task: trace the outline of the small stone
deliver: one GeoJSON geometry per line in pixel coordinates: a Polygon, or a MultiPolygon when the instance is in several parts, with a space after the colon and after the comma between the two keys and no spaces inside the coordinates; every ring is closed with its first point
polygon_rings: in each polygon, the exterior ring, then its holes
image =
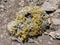
{"type": "Polygon", "coordinates": [[[0,5],[0,8],[4,8],[4,5],[0,5]]]}
{"type": "Polygon", "coordinates": [[[33,0],[33,2],[37,2],[39,0],[33,0]]]}
{"type": "Polygon", "coordinates": [[[4,10],[5,9],[1,9],[2,13],[4,10]]]}
{"type": "Polygon", "coordinates": [[[18,40],[14,37],[10,37],[10,39],[14,40],[18,40]]]}
{"type": "Polygon", "coordinates": [[[60,11],[60,9],[58,9],[57,8],[56,13],[59,13],[60,11]]]}
{"type": "Polygon", "coordinates": [[[51,43],[52,42],[48,41],[48,45],[51,45],[51,43]]]}
{"type": "Polygon", "coordinates": [[[54,39],[55,39],[56,33],[54,32],[50,32],[49,35],[50,36],[54,39]]]}
{"type": "Polygon", "coordinates": [[[11,25],[15,26],[15,22],[14,21],[10,21],[12,22],[8,23],[7,28],[8,26],[8,30],[12,29],[11,28],[11,25]]]}
{"type": "Polygon", "coordinates": [[[0,19],[0,24],[2,22],[0,19]]]}
{"type": "Polygon", "coordinates": [[[0,7],[4,8],[4,5],[0,5],[0,7]]]}
{"type": "Polygon", "coordinates": [[[51,19],[49,17],[48,20],[47,20],[50,25],[51,23],[51,19]]]}
{"type": "Polygon", "coordinates": [[[1,3],[2,0],[0,0],[1,3]]]}
{"type": "Polygon", "coordinates": [[[34,43],[33,39],[29,39],[28,43],[29,42],[30,43],[34,43]]]}
{"type": "Polygon", "coordinates": [[[5,4],[7,1],[8,0],[4,0],[5,4]]]}
{"type": "Polygon", "coordinates": [[[44,35],[48,35],[48,33],[46,32],[44,32],[44,35]]]}
{"type": "Polygon", "coordinates": [[[32,2],[28,5],[31,6],[36,5],[32,2]]]}
{"type": "Polygon", "coordinates": [[[9,1],[14,2],[16,0],[11,0],[9,1]]]}
{"type": "Polygon", "coordinates": [[[28,2],[32,2],[34,0],[27,0],[28,2]]]}
{"type": "Polygon", "coordinates": [[[52,21],[54,25],[60,25],[60,19],[54,18],[52,18],[52,21]]]}
{"type": "Polygon", "coordinates": [[[19,42],[17,45],[21,45],[19,42]]]}
{"type": "Polygon", "coordinates": [[[58,39],[60,39],[60,29],[56,31],[55,30],[56,36],[54,36],[58,39]]]}
{"type": "Polygon", "coordinates": [[[3,38],[3,35],[1,33],[0,37],[3,38]]]}
{"type": "Polygon", "coordinates": [[[56,18],[60,18],[60,9],[57,9],[54,13],[50,14],[50,16],[56,18]]]}
{"type": "Polygon", "coordinates": [[[60,9],[60,0],[57,4],[59,9],[60,9]]]}
{"type": "Polygon", "coordinates": [[[20,6],[24,6],[24,1],[22,0],[19,4],[20,6]]]}
{"type": "Polygon", "coordinates": [[[53,41],[53,38],[50,38],[51,41],[53,41]]]}

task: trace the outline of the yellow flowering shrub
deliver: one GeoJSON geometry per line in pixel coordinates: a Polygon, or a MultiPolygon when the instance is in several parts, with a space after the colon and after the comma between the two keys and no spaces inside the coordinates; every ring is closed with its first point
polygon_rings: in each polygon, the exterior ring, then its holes
{"type": "Polygon", "coordinates": [[[19,10],[19,15],[17,15],[16,19],[9,24],[8,27],[9,31],[11,35],[12,36],[13,36],[21,41],[25,41],[27,38],[37,36],[35,35],[40,35],[44,32],[43,31],[44,26],[43,28],[44,24],[45,26],[44,21],[47,22],[46,19],[44,12],[39,6],[28,6],[24,7],[20,12],[19,10]]]}

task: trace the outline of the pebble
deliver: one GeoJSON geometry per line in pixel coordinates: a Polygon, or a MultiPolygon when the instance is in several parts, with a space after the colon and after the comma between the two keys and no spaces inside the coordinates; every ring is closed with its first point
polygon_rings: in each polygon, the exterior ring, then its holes
{"type": "Polygon", "coordinates": [[[44,32],[44,35],[48,35],[48,33],[46,32],[44,32]]]}
{"type": "Polygon", "coordinates": [[[50,37],[50,40],[53,41],[53,38],[50,37]]]}
{"type": "Polygon", "coordinates": [[[54,25],[60,25],[60,19],[54,18],[52,18],[52,21],[54,25]]]}
{"type": "Polygon", "coordinates": [[[12,22],[8,23],[7,27],[9,31],[11,29],[11,25],[15,26],[16,25],[14,21],[10,21],[12,22]]]}
{"type": "Polygon", "coordinates": [[[50,25],[51,23],[51,19],[49,17],[47,20],[50,25]]]}
{"type": "Polygon", "coordinates": [[[52,42],[48,41],[48,45],[51,45],[51,43],[52,42]]]}
{"type": "MultiPolygon", "coordinates": [[[[50,36],[54,39],[60,39],[60,29],[57,30],[53,32],[50,32],[49,35],[50,36]]],[[[52,40],[51,37],[50,40],[52,40]]]]}
{"type": "Polygon", "coordinates": [[[50,32],[49,35],[50,36],[54,39],[55,39],[56,33],[54,32],[50,32]]]}
{"type": "Polygon", "coordinates": [[[56,32],[55,30],[56,36],[54,36],[58,39],[60,39],[60,30],[59,28],[56,32]]]}
{"type": "Polygon", "coordinates": [[[51,4],[48,2],[44,2],[44,3],[41,8],[46,11],[52,11],[56,10],[56,7],[55,7],[51,4]]]}
{"type": "Polygon", "coordinates": [[[2,22],[0,19],[0,24],[2,22]]]}
{"type": "Polygon", "coordinates": [[[32,2],[28,5],[31,6],[36,5],[32,2]]]}
{"type": "Polygon", "coordinates": [[[4,5],[0,5],[1,9],[2,8],[6,7],[4,5]]]}
{"type": "Polygon", "coordinates": [[[20,6],[24,6],[24,1],[22,0],[19,4],[20,6]]]}
{"type": "Polygon", "coordinates": [[[0,37],[3,38],[3,35],[1,33],[0,37]]]}
{"type": "Polygon", "coordinates": [[[53,14],[52,12],[53,17],[58,18],[59,17],[60,19],[60,9],[57,9],[53,14]]]}
{"type": "Polygon", "coordinates": [[[33,0],[33,2],[37,2],[39,0],[33,0]]]}
{"type": "Polygon", "coordinates": [[[9,0],[13,2],[16,0],[9,0]]]}
{"type": "Polygon", "coordinates": [[[27,0],[28,2],[32,2],[34,0],[27,0]]]}
{"type": "Polygon", "coordinates": [[[21,45],[19,42],[17,45],[21,45]]]}

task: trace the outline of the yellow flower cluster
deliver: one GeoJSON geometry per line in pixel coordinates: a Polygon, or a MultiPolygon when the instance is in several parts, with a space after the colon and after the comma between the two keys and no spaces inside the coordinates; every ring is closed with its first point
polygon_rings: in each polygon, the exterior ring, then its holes
{"type": "MultiPolygon", "coordinates": [[[[10,28],[9,32],[10,32],[12,36],[16,37],[18,40],[18,37],[21,41],[25,41],[28,37],[33,37],[37,35],[41,35],[43,31],[43,25],[42,27],[43,22],[45,19],[45,15],[43,10],[39,8],[41,7],[38,6],[27,6],[25,7],[20,11],[20,15],[17,15],[17,17],[14,21],[15,24],[10,26],[10,28]]],[[[13,23],[13,22],[12,21],[12,23],[13,23]]]]}

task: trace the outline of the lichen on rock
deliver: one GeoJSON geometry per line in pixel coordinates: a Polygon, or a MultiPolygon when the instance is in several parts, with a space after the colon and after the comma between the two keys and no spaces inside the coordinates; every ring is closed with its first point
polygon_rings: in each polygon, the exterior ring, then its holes
{"type": "Polygon", "coordinates": [[[9,23],[8,24],[8,30],[11,36],[16,38],[21,41],[26,41],[26,39],[34,37],[38,35],[42,35],[44,29],[46,28],[47,24],[47,20],[45,16],[46,16],[45,12],[38,6],[27,6],[25,7],[21,10],[20,10],[18,15],[17,15],[16,19],[9,23]]]}

